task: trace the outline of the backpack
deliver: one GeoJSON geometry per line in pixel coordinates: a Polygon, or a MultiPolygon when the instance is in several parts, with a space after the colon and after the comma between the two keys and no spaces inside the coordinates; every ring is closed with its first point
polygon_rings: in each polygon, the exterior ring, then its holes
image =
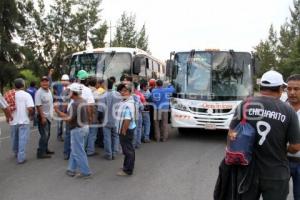
{"type": "Polygon", "coordinates": [[[234,129],[233,131],[236,136],[234,140],[232,140],[228,137],[227,145],[225,153],[225,163],[228,165],[248,165],[252,159],[252,157],[254,146],[256,134],[256,130],[251,124],[247,123],[246,118],[246,109],[250,102],[251,101],[247,100],[243,107],[243,115],[242,119],[239,123],[234,129]]]}

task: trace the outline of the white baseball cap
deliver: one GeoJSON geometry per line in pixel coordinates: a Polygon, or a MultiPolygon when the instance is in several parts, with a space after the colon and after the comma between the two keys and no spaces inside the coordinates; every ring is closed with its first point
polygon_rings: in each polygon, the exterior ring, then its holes
{"type": "Polygon", "coordinates": [[[65,81],[69,81],[69,76],[67,74],[63,74],[61,78],[61,80],[65,81]]]}
{"type": "Polygon", "coordinates": [[[82,85],[78,83],[73,83],[69,85],[68,88],[69,89],[72,91],[77,93],[80,94],[82,93],[82,89],[83,89],[82,85]]]}
{"type": "Polygon", "coordinates": [[[272,70],[265,72],[262,76],[260,81],[260,85],[266,87],[275,87],[277,86],[288,85],[284,82],[282,74],[279,73],[279,72],[272,70]]]}

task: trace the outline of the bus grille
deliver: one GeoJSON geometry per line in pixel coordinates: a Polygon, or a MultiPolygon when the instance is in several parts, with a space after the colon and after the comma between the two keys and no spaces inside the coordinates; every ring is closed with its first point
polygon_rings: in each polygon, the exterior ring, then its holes
{"type": "MultiPolygon", "coordinates": [[[[209,109],[203,108],[189,107],[190,110],[195,113],[204,114],[204,113],[207,114],[208,110],[209,109]]],[[[212,109],[213,113],[212,111],[212,114],[222,114],[226,113],[227,114],[231,112],[233,110],[231,109],[212,109]]]]}

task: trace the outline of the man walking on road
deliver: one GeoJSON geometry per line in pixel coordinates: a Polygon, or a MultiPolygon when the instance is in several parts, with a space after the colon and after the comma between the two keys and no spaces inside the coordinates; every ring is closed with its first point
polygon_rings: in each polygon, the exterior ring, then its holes
{"type": "Polygon", "coordinates": [[[103,95],[102,101],[103,105],[99,103],[98,110],[98,111],[103,112],[105,117],[104,118],[103,125],[104,125],[103,129],[103,133],[104,153],[104,158],[108,160],[113,160],[116,156],[119,151],[119,136],[117,132],[116,122],[116,118],[114,114],[114,110],[115,110],[117,104],[119,104],[121,100],[121,96],[120,95],[117,91],[113,91],[113,80],[109,79],[107,81],[107,89],[108,89],[103,95]]]}
{"type": "MultiPolygon", "coordinates": [[[[288,105],[280,100],[283,89],[284,82],[281,74],[275,71],[268,71],[262,75],[260,86],[260,92],[261,96],[254,97],[250,99],[250,103],[246,110],[246,114],[247,122],[256,128],[257,136],[253,151],[255,156],[255,170],[257,174],[248,191],[243,194],[241,199],[250,200],[259,200],[261,195],[264,200],[286,200],[289,190],[289,181],[290,177],[289,164],[287,156],[287,150],[292,153],[296,153],[300,148],[300,134],[298,118],[294,110],[288,105]],[[287,142],[290,145],[287,147],[287,142]]],[[[245,103],[244,100],[237,109],[234,117],[230,125],[229,133],[232,133],[232,131],[241,120],[243,111],[242,108],[245,103]]],[[[233,135],[229,135],[230,138],[234,139],[233,135]]]]}
{"type": "Polygon", "coordinates": [[[81,84],[77,83],[73,83],[68,87],[71,92],[70,96],[72,100],[67,114],[60,111],[56,106],[56,111],[60,117],[68,123],[71,135],[71,152],[69,160],[68,170],[65,172],[68,176],[72,177],[76,176],[82,178],[91,178],[91,172],[88,163],[88,161],[84,146],[85,135],[86,136],[88,132],[86,102],[81,96],[83,88],[81,84]],[[79,169],[80,173],[76,174],[76,169],[79,169]]]}
{"type": "MultiPolygon", "coordinates": [[[[296,74],[289,77],[287,81],[288,86],[287,87],[288,101],[289,103],[294,109],[297,112],[299,124],[300,124],[300,74],[296,74]]],[[[293,182],[293,190],[294,200],[300,200],[300,152],[295,153],[297,154],[288,154],[289,163],[290,165],[291,175],[293,182]]]]}
{"type": "MultiPolygon", "coordinates": [[[[79,79],[82,86],[82,93],[81,97],[85,100],[87,104],[89,104],[87,108],[88,117],[88,121],[91,126],[94,118],[94,113],[95,101],[94,96],[91,89],[88,86],[88,80],[89,74],[84,70],[80,70],[77,74],[77,78],[79,79]]],[[[88,156],[92,156],[97,155],[96,151],[95,150],[95,143],[97,135],[97,131],[96,133],[90,126],[89,131],[87,137],[86,152],[88,156]]]]}
{"type": "Polygon", "coordinates": [[[47,158],[51,158],[51,154],[55,153],[51,151],[48,149],[48,144],[50,137],[50,133],[51,123],[53,111],[53,98],[51,92],[49,88],[49,80],[47,76],[43,76],[40,84],[41,86],[36,93],[35,98],[36,107],[38,115],[38,128],[40,135],[39,145],[37,151],[37,158],[40,159],[47,158]]]}
{"type": "Polygon", "coordinates": [[[12,117],[12,121],[10,121],[11,131],[11,135],[12,149],[17,159],[18,164],[22,164],[26,162],[26,145],[29,137],[30,131],[30,118],[33,114],[33,110],[34,106],[33,100],[29,93],[25,92],[24,89],[25,85],[25,81],[23,79],[19,78],[14,81],[15,89],[15,104],[16,108],[14,112],[13,110],[12,117]]]}

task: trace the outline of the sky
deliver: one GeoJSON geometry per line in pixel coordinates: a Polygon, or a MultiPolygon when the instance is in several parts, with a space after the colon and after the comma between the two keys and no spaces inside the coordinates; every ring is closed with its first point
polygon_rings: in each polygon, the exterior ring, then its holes
{"type": "MultiPolygon", "coordinates": [[[[136,15],[137,28],[140,29],[145,22],[146,26],[146,31],[149,37],[149,48],[153,56],[163,60],[168,59],[170,52],[174,51],[211,48],[225,50],[232,49],[236,51],[252,51],[254,47],[262,40],[267,38],[270,25],[273,24],[277,31],[280,27],[290,16],[289,7],[293,7],[293,0],[194,0],[103,0],[101,6],[102,11],[101,18],[112,24],[112,35],[114,34],[116,24],[122,13],[125,11],[136,15]]],[[[109,43],[109,31],[105,40],[109,43]]]]}

